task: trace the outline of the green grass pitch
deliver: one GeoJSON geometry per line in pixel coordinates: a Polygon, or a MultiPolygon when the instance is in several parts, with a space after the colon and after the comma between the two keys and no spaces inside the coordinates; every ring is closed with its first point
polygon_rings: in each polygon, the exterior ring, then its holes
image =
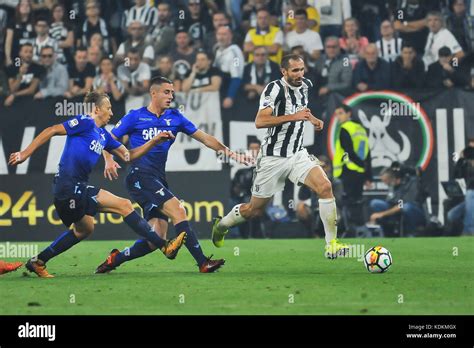
{"type": "MultiPolygon", "coordinates": [[[[93,271],[113,247],[121,248],[132,245],[130,241],[85,241],[48,263],[48,270],[57,277],[53,279],[39,279],[35,276],[22,275],[24,268],[0,277],[0,314],[56,314],[63,315],[86,314],[146,314],[150,315],[237,314],[350,314],[359,315],[382,314],[474,314],[474,237],[459,237],[455,238],[410,238],[367,240],[348,240],[346,242],[364,244],[365,250],[376,245],[382,245],[391,251],[394,262],[390,270],[383,274],[370,274],[356,257],[328,260],[323,257],[323,239],[275,240],[228,240],[223,248],[215,249],[208,240],[202,243],[205,253],[226,258],[226,265],[216,274],[200,274],[185,247],[174,261],[167,260],[159,251],[131,262],[106,275],[94,275],[93,271]]],[[[40,249],[48,244],[40,243],[40,249]]]]}

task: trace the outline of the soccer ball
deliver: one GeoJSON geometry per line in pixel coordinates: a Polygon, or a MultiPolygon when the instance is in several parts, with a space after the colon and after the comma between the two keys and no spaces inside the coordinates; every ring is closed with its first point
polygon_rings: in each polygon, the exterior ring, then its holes
{"type": "Polygon", "coordinates": [[[365,254],[364,259],[364,263],[367,269],[371,273],[382,273],[388,270],[392,263],[392,257],[389,251],[385,248],[381,246],[375,246],[368,250],[365,254]]]}

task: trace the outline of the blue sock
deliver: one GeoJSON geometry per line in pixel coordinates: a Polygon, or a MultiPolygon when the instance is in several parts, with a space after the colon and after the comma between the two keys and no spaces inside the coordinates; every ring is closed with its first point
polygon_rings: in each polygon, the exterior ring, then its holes
{"type": "Polygon", "coordinates": [[[68,230],[59,236],[50,246],[45,249],[39,254],[38,254],[37,258],[45,263],[54,257],[60,254],[69,249],[76,244],[80,242],[80,239],[77,238],[72,230],[68,230]]]}
{"type": "Polygon", "coordinates": [[[141,239],[137,240],[131,248],[126,248],[116,256],[114,262],[114,266],[118,266],[125,262],[133,260],[133,259],[141,257],[154,251],[155,250],[151,249],[146,240],[141,239]]]}
{"type": "Polygon", "coordinates": [[[144,219],[134,211],[124,218],[125,223],[131,227],[136,233],[145,238],[156,246],[161,249],[165,245],[166,241],[160,238],[155,232],[145,219],[144,219]]]}
{"type": "Polygon", "coordinates": [[[199,266],[207,260],[202,250],[196,235],[190,226],[188,221],[183,221],[175,225],[176,234],[183,232],[183,231],[187,233],[187,238],[185,244],[187,248],[191,254],[197,262],[199,266]]]}

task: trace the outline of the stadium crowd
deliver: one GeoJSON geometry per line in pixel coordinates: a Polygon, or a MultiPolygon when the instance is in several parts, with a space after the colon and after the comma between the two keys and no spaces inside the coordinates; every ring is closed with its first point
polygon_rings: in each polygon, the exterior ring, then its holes
{"type": "MultiPolygon", "coordinates": [[[[474,0],[227,0],[19,0],[0,0],[0,101],[8,108],[22,98],[37,100],[52,97],[80,100],[92,88],[106,92],[116,101],[124,101],[126,110],[141,107],[147,103],[150,79],[158,75],[173,80],[176,92],[219,91],[222,109],[232,109],[239,97],[257,101],[266,84],[281,76],[279,67],[283,54],[298,53],[305,59],[305,76],[315,84],[311,97],[324,103],[330,93],[335,92],[345,95],[358,91],[386,89],[427,88],[446,89],[455,87],[470,90],[474,90],[474,0]]],[[[299,206],[297,212],[302,221],[309,215],[304,206],[299,206]]],[[[385,171],[387,182],[395,181],[394,173],[385,171]]]]}
{"type": "Polygon", "coordinates": [[[365,0],[238,0],[234,1],[202,0],[173,1],[131,0],[0,0],[0,93],[6,106],[12,105],[18,97],[27,96],[37,99],[61,96],[68,98],[81,97],[92,87],[109,92],[115,100],[124,99],[128,108],[144,104],[150,79],[159,74],[174,80],[176,91],[221,91],[222,108],[231,108],[239,94],[251,100],[258,97],[267,83],[279,76],[279,64],[283,55],[292,52],[304,55],[307,65],[306,76],[316,83],[315,97],[323,97],[332,92],[344,93],[387,88],[474,88],[474,80],[471,73],[474,38],[474,2],[467,0],[395,0],[387,1],[365,0]]]}

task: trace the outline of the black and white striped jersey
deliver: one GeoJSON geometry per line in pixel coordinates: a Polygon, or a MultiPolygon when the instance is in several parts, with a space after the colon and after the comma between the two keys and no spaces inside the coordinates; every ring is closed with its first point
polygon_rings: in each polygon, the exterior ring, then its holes
{"type": "Polygon", "coordinates": [[[153,27],[157,25],[158,21],[158,12],[157,8],[149,5],[145,5],[140,7],[134,6],[125,12],[125,16],[126,20],[125,26],[128,27],[132,22],[137,21],[141,22],[144,25],[153,27]]]}
{"type": "MultiPolygon", "coordinates": [[[[270,82],[265,88],[260,98],[260,110],[271,107],[275,117],[293,114],[308,106],[308,90],[314,86],[310,80],[303,78],[302,86],[296,87],[289,85],[282,76],[281,79],[270,82]]],[[[263,156],[269,156],[290,157],[303,148],[303,136],[305,121],[296,121],[282,124],[278,126],[269,128],[266,135],[261,149],[263,156]]]]}

